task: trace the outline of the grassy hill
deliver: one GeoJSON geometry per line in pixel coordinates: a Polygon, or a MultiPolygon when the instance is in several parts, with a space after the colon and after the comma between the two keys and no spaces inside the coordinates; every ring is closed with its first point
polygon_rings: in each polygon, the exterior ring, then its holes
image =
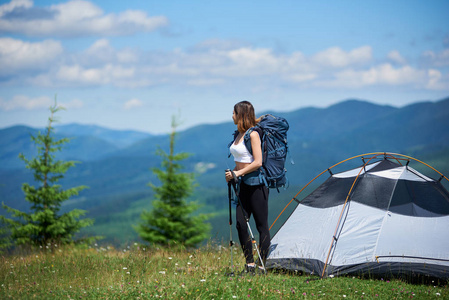
{"type": "Polygon", "coordinates": [[[234,251],[234,258],[228,248],[213,244],[196,250],[162,249],[153,249],[132,244],[130,248],[118,249],[100,246],[88,249],[79,249],[68,247],[54,247],[30,254],[20,254],[4,258],[0,268],[0,299],[150,299],[154,298],[175,299],[305,299],[310,298],[339,299],[343,298],[352,299],[448,299],[449,293],[448,282],[442,281],[427,282],[421,277],[413,283],[404,279],[386,277],[381,279],[358,276],[339,276],[320,279],[315,275],[303,275],[299,273],[270,272],[266,275],[254,276],[226,276],[232,271],[237,275],[243,268],[243,258],[240,252],[234,251]]]}

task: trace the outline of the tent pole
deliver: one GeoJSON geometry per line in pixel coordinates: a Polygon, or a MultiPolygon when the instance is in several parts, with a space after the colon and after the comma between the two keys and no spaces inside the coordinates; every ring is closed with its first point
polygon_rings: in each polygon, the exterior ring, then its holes
{"type": "Polygon", "coordinates": [[[323,278],[327,267],[332,249],[334,245],[338,239],[337,237],[338,229],[340,226],[343,214],[346,208],[347,203],[357,180],[361,174],[362,170],[364,170],[366,165],[374,158],[378,156],[377,155],[372,157],[363,165],[363,166],[354,180],[350,189],[343,205],[343,207],[338,220],[337,224],[328,253],[326,259],[324,267],[321,276],[321,278],[323,278]]]}

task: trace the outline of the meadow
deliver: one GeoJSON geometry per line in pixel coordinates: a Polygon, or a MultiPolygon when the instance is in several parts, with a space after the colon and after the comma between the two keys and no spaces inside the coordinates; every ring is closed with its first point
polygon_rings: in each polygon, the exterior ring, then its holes
{"type": "Polygon", "coordinates": [[[96,245],[91,247],[61,247],[50,245],[37,251],[24,251],[2,256],[0,268],[0,299],[174,299],[344,299],[449,299],[449,290],[448,283],[432,282],[411,283],[397,279],[363,278],[348,276],[322,279],[306,275],[270,271],[267,275],[245,276],[238,276],[239,271],[243,269],[243,257],[239,248],[233,247],[232,258],[229,247],[210,243],[206,246],[192,250],[180,248],[150,248],[138,244],[134,244],[121,249],[96,245]],[[229,271],[235,271],[236,276],[228,276],[229,271]]]}

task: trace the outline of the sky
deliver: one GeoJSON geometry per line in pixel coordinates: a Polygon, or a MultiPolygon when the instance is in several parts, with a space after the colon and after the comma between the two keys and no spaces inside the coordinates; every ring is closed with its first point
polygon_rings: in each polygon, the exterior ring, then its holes
{"type": "Polygon", "coordinates": [[[258,115],[268,110],[283,112],[306,107],[326,107],[347,99],[356,99],[400,107],[421,101],[436,101],[449,97],[449,0],[419,1],[415,0],[315,1],[285,0],[281,1],[251,0],[203,1],[167,0],[87,1],[81,0],[63,1],[0,0],[0,129],[21,124],[36,127],[46,127],[50,107],[56,102],[66,109],[58,113],[59,124],[79,123],[123,130],[135,130],[157,134],[169,133],[173,116],[177,116],[179,131],[200,124],[212,124],[230,121],[234,104],[243,100],[252,101],[258,115]]]}

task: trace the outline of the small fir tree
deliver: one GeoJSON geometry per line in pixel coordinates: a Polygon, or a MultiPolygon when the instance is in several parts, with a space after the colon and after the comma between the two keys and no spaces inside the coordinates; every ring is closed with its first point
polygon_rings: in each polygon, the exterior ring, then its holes
{"type": "Polygon", "coordinates": [[[35,181],[40,185],[36,187],[24,182],[22,186],[26,200],[31,203],[30,214],[10,207],[3,203],[3,207],[13,216],[12,220],[0,215],[0,221],[6,225],[10,231],[11,238],[15,244],[20,245],[42,246],[51,243],[67,244],[73,241],[74,235],[82,228],[94,224],[92,219],[79,219],[87,211],[76,209],[66,213],[59,214],[62,203],[71,197],[79,194],[87,186],[80,186],[64,190],[58,182],[70,168],[75,165],[75,161],[66,161],[56,160],[55,153],[61,150],[63,145],[70,140],[66,138],[56,140],[53,135],[54,114],[64,108],[57,106],[56,100],[54,106],[50,107],[51,114],[45,134],[39,133],[35,136],[31,136],[32,141],[37,145],[38,156],[30,160],[26,159],[23,154],[18,155],[25,163],[27,168],[33,171],[35,181]]]}
{"type": "Polygon", "coordinates": [[[172,124],[172,132],[170,136],[170,143],[169,154],[160,149],[156,153],[163,158],[161,168],[153,168],[152,170],[161,182],[162,186],[157,186],[150,184],[155,193],[155,199],[152,203],[153,207],[151,211],[144,211],[141,215],[141,223],[135,228],[141,238],[147,242],[159,245],[170,245],[178,243],[188,247],[192,247],[196,246],[208,237],[211,228],[210,224],[205,222],[210,216],[205,214],[192,215],[200,207],[196,202],[187,203],[186,199],[193,193],[194,185],[194,173],[181,173],[180,171],[183,167],[179,162],[189,157],[189,153],[182,153],[174,154],[174,148],[176,132],[176,121],[173,117],[172,124]]]}
{"type": "Polygon", "coordinates": [[[12,246],[10,233],[9,232],[9,228],[4,224],[0,224],[0,253],[4,252],[7,249],[12,246]]]}

